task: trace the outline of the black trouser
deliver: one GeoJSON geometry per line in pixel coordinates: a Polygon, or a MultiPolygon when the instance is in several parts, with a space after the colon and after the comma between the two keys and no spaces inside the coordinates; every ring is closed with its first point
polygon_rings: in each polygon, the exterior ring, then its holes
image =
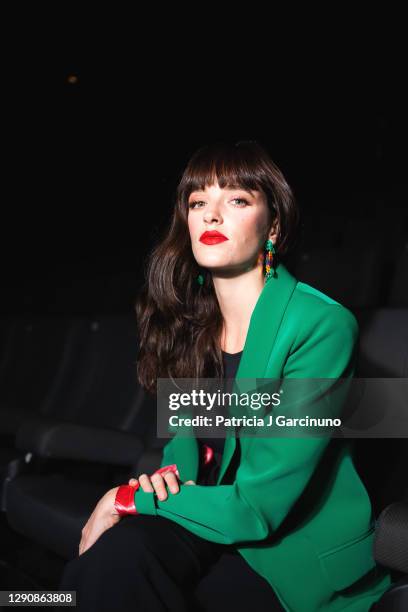
{"type": "Polygon", "coordinates": [[[59,589],[64,590],[77,590],[77,609],[89,612],[185,612],[207,610],[224,612],[231,607],[235,612],[248,610],[248,606],[255,606],[256,612],[271,612],[283,610],[272,588],[266,580],[255,572],[232,546],[216,544],[201,538],[173,521],[159,516],[143,515],[126,515],[114,526],[103,533],[100,537],[86,552],[70,561],[65,566],[59,589]]]}

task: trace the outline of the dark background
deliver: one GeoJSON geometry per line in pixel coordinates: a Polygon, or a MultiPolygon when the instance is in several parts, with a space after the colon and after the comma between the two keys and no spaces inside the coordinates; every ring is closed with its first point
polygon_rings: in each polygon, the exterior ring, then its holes
{"type": "Polygon", "coordinates": [[[3,195],[1,233],[2,313],[69,312],[129,312],[142,280],[142,259],[170,218],[176,184],[189,157],[199,146],[214,140],[252,138],[266,146],[294,190],[305,220],[314,212],[314,232],[304,231],[304,245],[311,246],[331,214],[341,230],[352,216],[368,221],[373,242],[380,242],[386,251],[394,238],[383,223],[395,208],[406,208],[406,98],[404,90],[404,49],[395,19],[391,26],[381,14],[374,21],[351,22],[336,35],[331,17],[317,35],[305,27],[301,39],[302,14],[287,20],[248,22],[221,24],[214,14],[187,27],[168,22],[162,10],[152,17],[95,11],[91,16],[71,4],[57,15],[46,9],[5,21],[4,29],[8,35],[3,54],[3,195]]]}
{"type": "MultiPolygon", "coordinates": [[[[295,192],[303,217],[300,246],[292,262],[295,275],[355,310],[362,331],[360,376],[405,376],[408,236],[407,175],[406,19],[392,6],[369,6],[360,17],[355,5],[288,7],[289,15],[278,14],[278,5],[233,4],[222,17],[220,5],[152,5],[149,14],[143,5],[76,3],[72,2],[17,4],[0,9],[1,146],[0,260],[1,438],[0,485],[8,481],[6,513],[0,511],[0,587],[5,588],[57,588],[70,545],[76,553],[79,532],[99,497],[109,488],[147,470],[148,462],[124,475],[115,455],[120,434],[145,431],[141,418],[155,413],[136,389],[133,362],[137,347],[132,309],[141,284],[143,259],[169,221],[177,182],[190,155],[202,144],[224,139],[257,139],[268,149],[295,192]],[[47,449],[59,424],[67,421],[78,427],[62,447],[47,449]],[[114,427],[114,444],[93,434],[114,427]],[[131,313],[131,318],[103,316],[112,313],[131,313]],[[29,465],[23,457],[28,451],[34,455],[29,465]],[[67,317],[36,315],[68,313],[67,317]]],[[[406,456],[403,441],[384,440],[361,447],[359,471],[373,500],[377,515],[389,502],[403,499],[406,456]]],[[[154,427],[146,447],[157,443],[154,427]]]]}

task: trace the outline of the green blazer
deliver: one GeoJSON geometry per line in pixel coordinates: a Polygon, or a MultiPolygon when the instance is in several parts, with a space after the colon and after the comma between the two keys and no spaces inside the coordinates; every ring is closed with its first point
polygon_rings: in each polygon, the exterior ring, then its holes
{"type": "MultiPolygon", "coordinates": [[[[176,522],[204,539],[218,543],[233,545],[252,568],[270,583],[285,610],[293,612],[366,612],[391,584],[389,573],[374,562],[373,554],[374,518],[369,496],[353,465],[351,448],[349,442],[328,436],[240,438],[241,458],[233,484],[221,484],[237,445],[235,431],[228,429],[217,486],[183,485],[186,480],[197,479],[199,462],[197,438],[175,434],[164,448],[161,466],[176,463],[180,474],[180,491],[161,502],[155,494],[138,489],[135,493],[135,503],[138,513],[162,516],[176,522]]],[[[277,278],[271,278],[264,286],[252,314],[246,340],[236,378],[300,378],[353,378],[359,329],[355,317],[350,311],[323,293],[294,278],[281,263],[277,268],[277,278]]]]}

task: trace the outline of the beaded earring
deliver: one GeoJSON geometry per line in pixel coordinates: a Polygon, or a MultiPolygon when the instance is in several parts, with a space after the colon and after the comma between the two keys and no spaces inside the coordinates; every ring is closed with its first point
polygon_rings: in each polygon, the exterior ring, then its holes
{"type": "MultiPolygon", "coordinates": [[[[273,242],[269,239],[265,242],[265,281],[267,281],[273,276],[275,279],[277,276],[276,269],[272,267],[273,256],[276,252],[273,242]]],[[[200,272],[196,278],[197,283],[201,286],[204,284],[204,276],[200,272]]]]}
{"type": "Polygon", "coordinates": [[[273,276],[275,279],[277,276],[276,269],[272,267],[273,255],[276,253],[273,242],[269,238],[265,244],[265,283],[273,276]],[[273,274],[271,273],[273,269],[273,274]]]}

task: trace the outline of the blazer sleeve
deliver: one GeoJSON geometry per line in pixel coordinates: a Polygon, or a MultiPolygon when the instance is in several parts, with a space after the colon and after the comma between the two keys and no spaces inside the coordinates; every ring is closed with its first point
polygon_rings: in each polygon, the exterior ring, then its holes
{"type": "MultiPolygon", "coordinates": [[[[166,500],[160,501],[154,492],[145,492],[140,488],[135,493],[135,503],[138,513],[162,516],[174,521],[202,538],[218,543],[231,544],[260,541],[272,534],[279,527],[306,486],[330,440],[330,436],[308,437],[299,438],[254,437],[251,441],[250,452],[242,459],[233,484],[213,486],[180,484],[180,490],[176,495],[169,492],[166,500]]],[[[284,366],[283,378],[318,378],[333,379],[333,386],[338,378],[352,378],[354,372],[358,331],[358,324],[353,314],[341,305],[324,303],[324,308],[317,309],[311,316],[305,317],[284,366]]],[[[172,462],[169,453],[162,465],[172,462]]],[[[305,401],[304,413],[308,415],[308,405],[305,401]]]]}

